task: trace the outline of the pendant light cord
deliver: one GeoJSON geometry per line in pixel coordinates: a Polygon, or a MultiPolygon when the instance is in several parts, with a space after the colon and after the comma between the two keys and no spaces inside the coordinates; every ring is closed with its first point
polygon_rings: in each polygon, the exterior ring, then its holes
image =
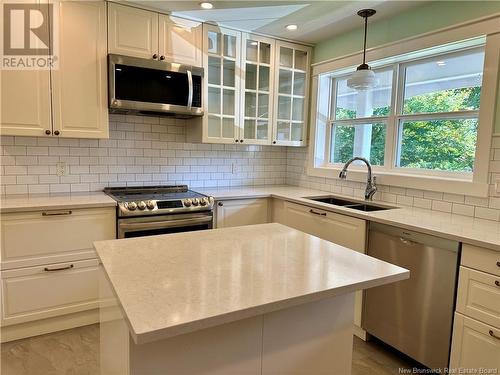
{"type": "Polygon", "coordinates": [[[366,53],[367,35],[367,23],[368,17],[365,16],[364,19],[364,40],[363,57],[363,65],[365,64],[366,60],[366,53]]]}

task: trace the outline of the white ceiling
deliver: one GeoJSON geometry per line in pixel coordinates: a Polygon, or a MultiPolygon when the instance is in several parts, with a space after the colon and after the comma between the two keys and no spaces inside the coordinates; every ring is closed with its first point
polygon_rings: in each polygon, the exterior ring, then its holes
{"type": "Polygon", "coordinates": [[[264,0],[248,1],[244,0],[230,1],[210,1],[215,5],[213,10],[202,10],[199,5],[199,1],[161,1],[135,0],[129,2],[177,15],[204,21],[212,21],[220,25],[248,31],[257,32],[277,37],[305,42],[314,44],[331,37],[356,28],[362,27],[362,19],[356,15],[357,11],[364,8],[373,8],[377,10],[377,14],[371,18],[369,22],[375,22],[422,4],[424,0],[406,1],[392,1],[388,0],[368,1],[314,1],[270,1],[264,0]],[[289,31],[284,28],[289,24],[298,24],[298,31],[289,31]]]}

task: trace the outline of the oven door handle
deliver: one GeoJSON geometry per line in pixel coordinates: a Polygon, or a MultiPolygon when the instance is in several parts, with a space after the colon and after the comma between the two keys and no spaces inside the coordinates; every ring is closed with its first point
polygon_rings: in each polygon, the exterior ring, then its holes
{"type": "Polygon", "coordinates": [[[161,221],[144,222],[128,223],[119,223],[120,229],[133,231],[137,230],[154,229],[168,228],[175,227],[208,223],[212,222],[213,219],[210,215],[205,217],[198,217],[186,219],[182,219],[161,221]]]}

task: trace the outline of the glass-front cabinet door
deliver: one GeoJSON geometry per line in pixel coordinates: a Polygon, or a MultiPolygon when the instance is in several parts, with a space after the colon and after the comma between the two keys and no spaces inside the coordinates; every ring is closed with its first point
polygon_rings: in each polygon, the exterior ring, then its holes
{"type": "Polygon", "coordinates": [[[283,145],[298,146],[304,145],[306,141],[306,131],[308,100],[309,78],[309,71],[311,48],[281,41],[276,41],[276,51],[275,66],[278,71],[275,75],[276,89],[275,91],[273,144],[283,145]]]}
{"type": "Polygon", "coordinates": [[[204,99],[205,103],[204,130],[203,141],[213,143],[231,143],[240,142],[240,81],[241,71],[240,67],[241,55],[241,32],[205,24],[203,28],[204,32],[204,44],[205,92],[204,99]]]}
{"type": "Polygon", "coordinates": [[[241,104],[243,120],[242,123],[242,139],[246,142],[253,144],[271,144],[272,130],[272,125],[274,76],[274,64],[275,40],[263,37],[249,34],[243,34],[242,39],[242,68],[244,72],[242,83],[242,99],[241,104]]]}

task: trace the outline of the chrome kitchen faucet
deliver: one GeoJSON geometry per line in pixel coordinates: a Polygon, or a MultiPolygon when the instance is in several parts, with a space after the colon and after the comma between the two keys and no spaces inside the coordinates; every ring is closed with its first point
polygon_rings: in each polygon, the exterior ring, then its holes
{"type": "Polygon", "coordinates": [[[339,175],[339,179],[346,179],[347,175],[347,170],[350,164],[356,160],[364,162],[366,164],[368,171],[368,175],[366,187],[365,192],[365,200],[372,200],[373,196],[377,191],[376,181],[376,177],[372,175],[372,168],[370,162],[366,158],[360,157],[354,157],[346,162],[344,166],[339,175]]]}

